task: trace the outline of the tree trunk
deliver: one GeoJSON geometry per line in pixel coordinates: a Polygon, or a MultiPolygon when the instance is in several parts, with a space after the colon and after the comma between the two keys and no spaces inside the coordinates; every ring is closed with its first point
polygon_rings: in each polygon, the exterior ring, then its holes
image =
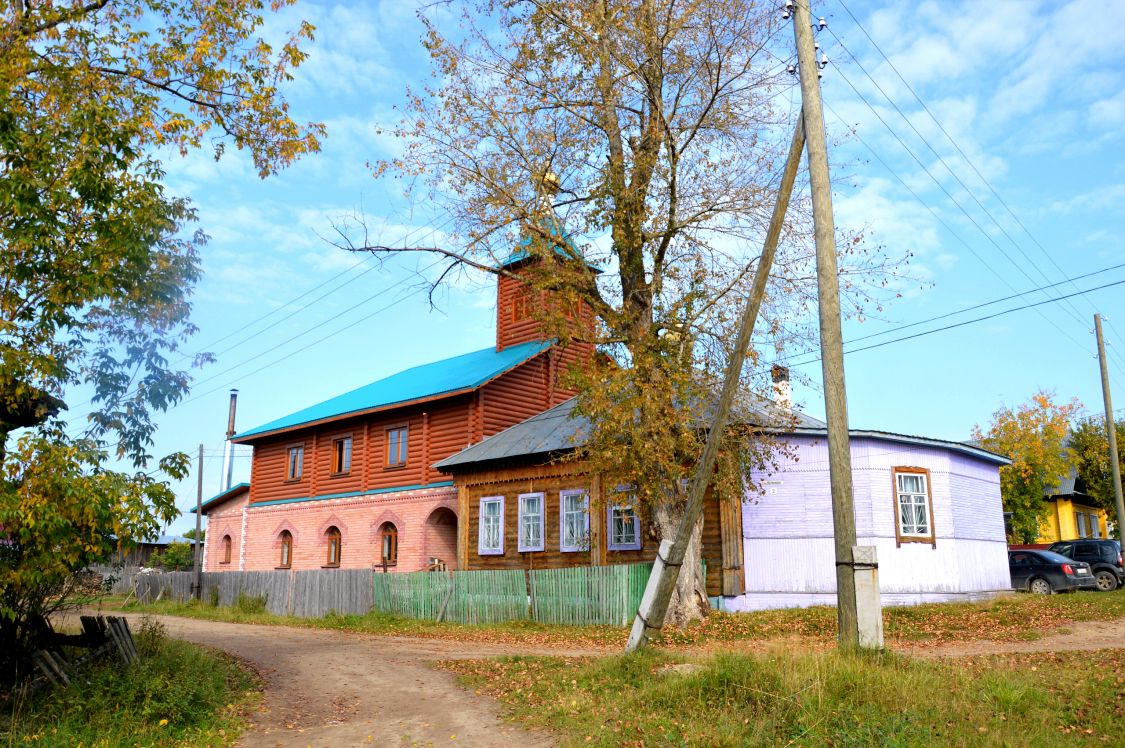
{"type": "MultiPolygon", "coordinates": [[[[691,622],[703,618],[709,614],[711,609],[706,590],[706,582],[702,567],[702,535],[703,517],[701,516],[692,533],[674,591],[668,605],[664,626],[674,626],[681,629],[691,622]]],[[[654,510],[653,520],[659,538],[673,540],[676,536],[684,508],[682,502],[677,502],[673,505],[665,505],[654,510]]]]}

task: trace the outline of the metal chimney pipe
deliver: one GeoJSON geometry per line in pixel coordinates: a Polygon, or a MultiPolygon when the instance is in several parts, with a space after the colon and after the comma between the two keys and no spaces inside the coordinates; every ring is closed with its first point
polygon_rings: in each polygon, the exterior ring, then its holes
{"type": "Polygon", "coordinates": [[[233,472],[233,446],[230,440],[235,434],[235,423],[238,389],[231,389],[228,420],[224,450],[224,463],[221,475],[220,493],[229,490],[232,484],[233,472]]]}

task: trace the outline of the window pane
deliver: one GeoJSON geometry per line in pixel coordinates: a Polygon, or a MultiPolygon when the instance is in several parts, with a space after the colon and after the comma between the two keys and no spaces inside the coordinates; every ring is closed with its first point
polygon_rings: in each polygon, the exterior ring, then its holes
{"type": "Polygon", "coordinates": [[[900,492],[921,493],[925,493],[925,479],[923,475],[917,474],[898,474],[898,484],[900,492]]]}
{"type": "Polygon", "coordinates": [[[586,497],[585,493],[569,493],[561,495],[562,503],[562,535],[561,542],[564,550],[578,550],[586,544],[587,538],[587,520],[586,497]]]}

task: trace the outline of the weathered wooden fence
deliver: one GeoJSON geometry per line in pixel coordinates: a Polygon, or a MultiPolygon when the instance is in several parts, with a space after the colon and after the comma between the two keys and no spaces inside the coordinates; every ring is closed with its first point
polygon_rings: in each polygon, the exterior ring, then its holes
{"type": "Polygon", "coordinates": [[[652,564],[521,571],[422,572],[399,574],[375,574],[373,586],[373,605],[377,610],[407,617],[473,623],[496,623],[514,620],[533,620],[544,623],[581,625],[592,624],[623,626],[630,623],[639,604],[652,564]]]}
{"type": "MultiPolygon", "coordinates": [[[[237,572],[205,572],[202,576],[202,600],[207,601],[215,600],[222,606],[236,605],[240,597],[265,599],[266,610],[274,614],[301,617],[320,617],[332,612],[343,614],[369,612],[372,606],[371,570],[327,569],[329,570],[237,572]]],[[[138,574],[135,578],[136,597],[142,602],[151,602],[158,598],[184,601],[191,597],[193,572],[163,573],[138,574]]]]}
{"type": "Polygon", "coordinates": [[[103,579],[109,582],[108,591],[112,594],[126,594],[132,590],[135,578],[140,570],[139,566],[127,566],[121,567],[105,565],[90,566],[89,570],[102,575],[103,579]]]}
{"type": "MultiPolygon", "coordinates": [[[[321,617],[331,611],[341,614],[363,614],[373,609],[405,617],[475,624],[528,620],[554,624],[627,626],[633,619],[651,569],[651,564],[537,570],[383,573],[362,569],[334,569],[301,571],[203,572],[202,601],[233,607],[241,597],[264,599],[268,612],[299,617],[321,617]]],[[[150,602],[159,598],[185,602],[192,596],[193,572],[143,573],[128,567],[124,569],[94,569],[116,578],[111,591],[121,595],[133,590],[140,602],[150,602]]]]}

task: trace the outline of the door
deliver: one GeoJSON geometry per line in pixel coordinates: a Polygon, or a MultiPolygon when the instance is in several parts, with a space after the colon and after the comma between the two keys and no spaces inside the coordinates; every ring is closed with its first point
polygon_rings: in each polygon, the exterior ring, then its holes
{"type": "Polygon", "coordinates": [[[1031,561],[1031,555],[1025,552],[1009,552],[1009,559],[1010,571],[1012,586],[1015,589],[1025,589],[1032,570],[1031,561]]]}

